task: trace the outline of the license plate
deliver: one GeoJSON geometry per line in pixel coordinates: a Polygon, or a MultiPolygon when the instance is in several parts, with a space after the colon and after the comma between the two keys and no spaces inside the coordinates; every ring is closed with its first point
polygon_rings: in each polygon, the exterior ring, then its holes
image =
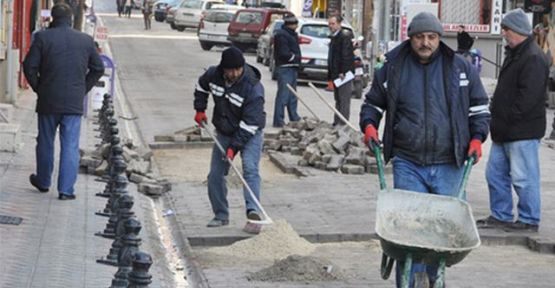
{"type": "Polygon", "coordinates": [[[364,72],[363,68],[359,67],[360,68],[356,68],[355,71],[355,75],[363,75],[364,73],[364,72]]]}
{"type": "Polygon", "coordinates": [[[251,34],[249,33],[239,33],[239,36],[242,37],[251,37],[251,34]]]}
{"type": "Polygon", "coordinates": [[[327,62],[326,60],[316,59],[315,61],[315,65],[326,66],[327,66],[327,62]]]}

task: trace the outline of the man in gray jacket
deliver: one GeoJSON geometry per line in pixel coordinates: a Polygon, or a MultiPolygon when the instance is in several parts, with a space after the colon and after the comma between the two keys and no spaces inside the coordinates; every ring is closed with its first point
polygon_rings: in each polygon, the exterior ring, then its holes
{"type": "Polygon", "coordinates": [[[35,33],[33,41],[29,51],[24,60],[23,67],[26,78],[33,90],[38,96],[36,111],[38,115],[38,131],[36,151],[36,174],[30,174],[30,183],[41,192],[48,192],[51,182],[51,178],[54,162],[54,140],[58,127],[60,132],[60,161],[57,187],[60,200],[70,200],[75,199],[74,188],[79,166],[79,146],[81,115],[83,114],[83,98],[103,74],[104,66],[98,54],[92,37],[84,33],[74,30],[71,26],[72,8],[64,3],[59,3],[52,7],[51,14],[53,21],[48,29],[35,33]]]}
{"type": "MultiPolygon", "coordinates": [[[[488,99],[476,70],[467,61],[439,40],[443,32],[441,23],[432,13],[422,12],[414,17],[408,28],[409,39],[387,54],[384,66],[376,71],[372,85],[361,108],[360,125],[365,134],[365,142],[380,143],[377,130],[382,116],[386,110],[385,130],[383,139],[385,161],[392,160],[394,188],[410,191],[448,196],[456,196],[462,179],[464,162],[470,155],[474,155],[477,162],[481,155],[481,143],[487,139],[489,119],[488,99]]],[[[410,288],[414,285],[413,272],[427,272],[431,287],[436,280],[438,267],[417,263],[412,265],[410,288]]],[[[397,285],[401,286],[400,271],[404,263],[397,264],[397,285]]]]}

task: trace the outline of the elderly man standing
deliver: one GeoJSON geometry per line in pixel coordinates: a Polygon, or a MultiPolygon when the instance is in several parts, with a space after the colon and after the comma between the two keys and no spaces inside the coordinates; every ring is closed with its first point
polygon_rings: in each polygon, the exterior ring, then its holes
{"type": "Polygon", "coordinates": [[[491,132],[492,144],[486,170],[486,175],[490,196],[490,205],[491,215],[487,218],[476,221],[479,228],[502,228],[508,231],[517,231],[538,232],[541,208],[540,201],[540,178],[539,151],[540,139],[545,135],[546,125],[546,117],[545,102],[549,71],[548,63],[544,53],[533,39],[531,25],[525,13],[519,8],[506,14],[501,23],[502,34],[507,43],[505,59],[502,66],[491,106],[491,132]],[[518,196],[518,218],[514,222],[512,187],[518,196]]]}
{"type": "MultiPolygon", "coordinates": [[[[388,53],[383,67],[376,71],[372,85],[361,108],[360,125],[365,134],[365,142],[380,143],[377,130],[381,119],[386,110],[385,130],[383,139],[385,161],[392,160],[394,188],[405,190],[455,197],[463,177],[463,162],[471,155],[476,155],[476,163],[481,155],[481,144],[487,139],[490,116],[488,108],[488,98],[476,70],[459,55],[440,40],[443,31],[442,26],[436,16],[427,12],[421,12],[414,17],[408,28],[408,34],[410,38],[388,53]]],[[[409,282],[410,287],[414,286],[414,272],[427,273],[430,287],[436,282],[438,267],[417,263],[412,266],[409,282]]],[[[397,264],[397,287],[401,286],[400,271],[404,263],[397,264]]]]}
{"type": "Polygon", "coordinates": [[[58,3],[53,6],[51,12],[53,21],[48,29],[35,33],[33,42],[23,64],[25,76],[33,90],[38,96],[36,111],[38,115],[38,131],[36,151],[36,174],[31,174],[30,179],[31,184],[41,192],[48,192],[51,182],[51,178],[54,162],[54,140],[58,128],[60,133],[60,162],[57,186],[60,200],[70,200],[75,199],[74,188],[79,166],[79,146],[81,115],[83,114],[83,98],[104,73],[104,65],[98,54],[92,37],[86,34],[73,29],[71,25],[72,8],[64,3],[58,3]]]}

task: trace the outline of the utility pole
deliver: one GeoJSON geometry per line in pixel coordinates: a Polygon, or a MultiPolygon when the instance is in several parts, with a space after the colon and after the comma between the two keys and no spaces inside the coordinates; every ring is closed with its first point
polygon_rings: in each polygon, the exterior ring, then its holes
{"type": "Polygon", "coordinates": [[[6,85],[6,89],[5,93],[9,103],[15,104],[16,100],[15,86],[13,81],[15,72],[14,67],[15,61],[14,63],[13,42],[13,22],[14,0],[8,0],[7,4],[7,9],[6,13],[7,19],[7,28],[8,32],[7,43],[7,50],[6,48],[7,56],[7,62],[6,85]]]}

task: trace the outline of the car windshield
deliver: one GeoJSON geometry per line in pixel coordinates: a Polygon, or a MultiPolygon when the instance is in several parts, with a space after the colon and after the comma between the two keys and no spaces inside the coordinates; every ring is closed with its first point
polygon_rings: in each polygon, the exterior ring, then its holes
{"type": "Polygon", "coordinates": [[[188,0],[184,2],[183,2],[181,6],[182,8],[186,8],[201,9],[202,7],[202,1],[200,0],[188,0]]]}
{"type": "Polygon", "coordinates": [[[221,23],[229,23],[232,19],[235,13],[231,12],[226,12],[218,11],[216,12],[211,12],[206,15],[204,19],[204,21],[210,22],[221,23]]]}
{"type": "Polygon", "coordinates": [[[307,25],[303,25],[300,31],[300,34],[318,38],[325,38],[329,37],[330,33],[330,29],[327,25],[309,24],[305,24],[307,25]]]}
{"type": "Polygon", "coordinates": [[[262,23],[262,14],[263,13],[259,12],[241,11],[237,16],[236,22],[244,24],[258,24],[262,23]]]}

